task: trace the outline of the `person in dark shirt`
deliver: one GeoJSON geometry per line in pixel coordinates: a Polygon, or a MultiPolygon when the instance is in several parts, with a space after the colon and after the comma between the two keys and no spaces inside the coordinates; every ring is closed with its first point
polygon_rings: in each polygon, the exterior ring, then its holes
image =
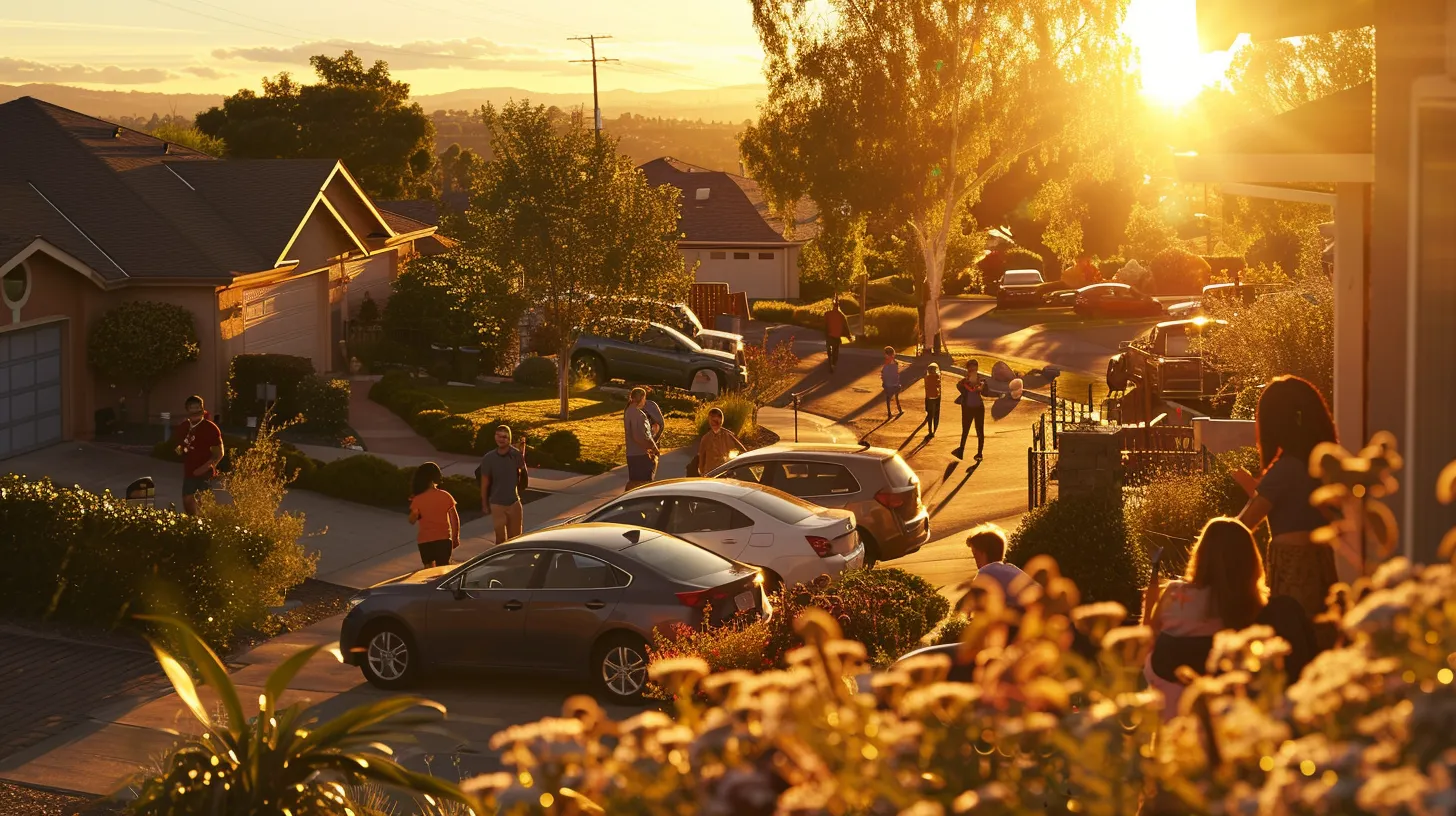
{"type": "Polygon", "coordinates": [[[184,403],[187,416],[176,428],[173,439],[176,443],[175,452],[183,459],[183,502],[184,512],[189,515],[196,515],[198,511],[196,493],[211,489],[212,481],[217,475],[216,467],[222,461],[225,450],[220,428],[208,417],[202,396],[192,395],[184,403]]]}
{"type": "Polygon", "coordinates": [[[848,327],[846,315],[841,311],[838,298],[833,301],[832,308],[825,314],[825,329],[828,365],[831,373],[835,371],[838,361],[843,338],[848,335],[848,327]]]}
{"type": "Polygon", "coordinates": [[[957,384],[958,396],[956,402],[961,405],[962,430],[960,444],[952,454],[961,459],[964,455],[969,432],[974,427],[978,444],[975,460],[983,459],[984,443],[985,407],[982,397],[984,383],[979,373],[978,361],[973,358],[967,361],[966,366],[967,373],[957,384]]]}

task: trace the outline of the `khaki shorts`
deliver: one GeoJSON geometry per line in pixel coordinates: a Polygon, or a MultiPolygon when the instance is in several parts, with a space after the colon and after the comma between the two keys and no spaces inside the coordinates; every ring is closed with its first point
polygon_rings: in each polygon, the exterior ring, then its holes
{"type": "Polygon", "coordinates": [[[490,504],[490,512],[495,528],[495,543],[500,544],[510,539],[521,535],[523,522],[523,504],[518,501],[510,505],[490,504]]]}

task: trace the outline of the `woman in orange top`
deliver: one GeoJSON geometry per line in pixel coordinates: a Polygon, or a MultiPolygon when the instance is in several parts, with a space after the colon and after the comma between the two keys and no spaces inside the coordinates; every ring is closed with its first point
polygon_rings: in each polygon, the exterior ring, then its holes
{"type": "Polygon", "coordinates": [[[928,367],[924,380],[925,392],[925,405],[927,416],[926,420],[928,428],[927,440],[934,438],[939,425],[941,400],[941,386],[940,369],[937,363],[931,363],[928,367]]]}
{"type": "Polygon", "coordinates": [[[460,547],[460,519],[453,495],[437,487],[444,477],[440,468],[435,462],[426,462],[418,467],[414,474],[409,523],[418,525],[417,541],[423,565],[427,567],[449,565],[453,549],[460,547]]]}

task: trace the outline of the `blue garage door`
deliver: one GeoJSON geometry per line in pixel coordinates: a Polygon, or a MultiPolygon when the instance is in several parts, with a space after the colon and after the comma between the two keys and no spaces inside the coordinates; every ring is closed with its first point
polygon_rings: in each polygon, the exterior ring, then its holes
{"type": "Polygon", "coordinates": [[[52,324],[34,328],[0,333],[0,459],[59,442],[62,437],[61,324],[52,324]]]}

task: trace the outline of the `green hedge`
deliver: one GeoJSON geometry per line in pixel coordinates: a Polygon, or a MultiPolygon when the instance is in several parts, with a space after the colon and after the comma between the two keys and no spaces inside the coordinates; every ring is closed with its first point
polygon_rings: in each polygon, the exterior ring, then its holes
{"type": "Polygon", "coordinates": [[[893,346],[903,348],[914,344],[918,336],[918,312],[915,308],[904,306],[884,306],[871,309],[865,315],[867,326],[867,338],[872,344],[893,346]]]}
{"type": "Polygon", "coordinates": [[[470,420],[458,415],[449,415],[440,421],[436,429],[429,437],[430,442],[437,450],[454,453],[467,454],[480,453],[475,448],[477,429],[470,420]]]}
{"type": "MultiPolygon", "coordinates": [[[[315,374],[314,366],[310,358],[275,354],[240,354],[231,360],[227,386],[228,402],[227,416],[231,425],[242,426],[248,416],[262,416],[262,404],[257,398],[257,386],[266,383],[275,384],[277,388],[274,416],[280,420],[288,420],[304,412],[304,404],[300,397],[300,386],[305,379],[315,374]]],[[[344,406],[344,416],[347,421],[347,391],[344,406]]]]}
{"type": "Polygon", "coordinates": [[[751,306],[751,315],[754,320],[773,323],[791,323],[794,315],[795,306],[786,302],[765,300],[756,302],[751,306]]]}
{"type": "Polygon", "coordinates": [[[348,380],[328,378],[318,375],[305,376],[298,384],[296,395],[299,411],[309,427],[326,432],[339,432],[348,426],[349,416],[350,384],[348,380]]]}
{"type": "Polygon", "coordinates": [[[238,629],[260,623],[268,614],[260,599],[283,588],[264,587],[261,568],[273,547],[265,537],[238,527],[217,525],[168,510],[143,508],[113,497],[11,474],[0,477],[0,552],[5,552],[4,569],[0,571],[0,613],[23,618],[43,618],[106,627],[122,624],[138,613],[180,615],[215,647],[225,647],[238,629]]]}
{"type": "Polygon", "coordinates": [[[871,281],[867,285],[865,292],[870,304],[887,305],[915,306],[917,301],[912,288],[908,291],[902,281],[909,281],[902,276],[892,276],[871,281]]]}
{"type": "Polygon", "coordinates": [[[1116,601],[1134,614],[1141,608],[1141,593],[1151,576],[1147,554],[1129,536],[1121,495],[1116,490],[1085,496],[1059,498],[1029,512],[1011,537],[1007,558],[1010,563],[1023,567],[1037,555],[1050,555],[1057,561],[1061,574],[1074,581],[1080,590],[1082,603],[1116,601]]]}
{"type": "Polygon", "coordinates": [[[525,358],[518,364],[513,373],[513,380],[518,384],[531,387],[551,387],[557,385],[558,377],[558,370],[555,360],[551,358],[538,356],[531,356],[525,358]]]}

